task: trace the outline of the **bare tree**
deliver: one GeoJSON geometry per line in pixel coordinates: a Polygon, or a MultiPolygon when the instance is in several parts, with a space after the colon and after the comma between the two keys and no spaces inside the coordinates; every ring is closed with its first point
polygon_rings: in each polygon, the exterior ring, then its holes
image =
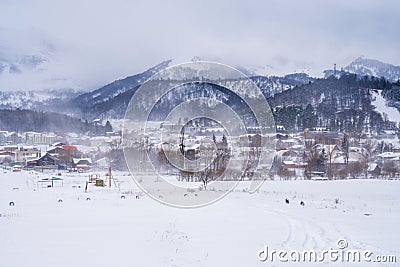
{"type": "Polygon", "coordinates": [[[335,154],[335,145],[330,145],[326,146],[326,154],[328,162],[327,175],[330,179],[333,177],[333,168],[332,164],[333,158],[335,154]]]}
{"type": "Polygon", "coordinates": [[[311,178],[312,173],[313,171],[324,172],[325,170],[325,163],[326,157],[324,149],[320,152],[318,151],[316,146],[312,147],[308,153],[307,152],[306,159],[307,165],[305,170],[305,174],[307,178],[311,178]]]}
{"type": "Polygon", "coordinates": [[[341,146],[342,146],[342,149],[345,155],[345,161],[346,165],[348,165],[349,155],[349,149],[350,147],[349,138],[348,134],[344,133],[344,134],[341,146]]]}
{"type": "Polygon", "coordinates": [[[347,167],[347,170],[351,178],[355,179],[356,178],[363,172],[364,168],[364,164],[360,162],[356,162],[356,163],[349,164],[347,167]]]}
{"type": "Polygon", "coordinates": [[[362,146],[361,150],[362,162],[364,170],[364,174],[366,179],[368,178],[368,168],[370,161],[371,163],[372,154],[377,146],[377,140],[367,139],[362,146]]]}
{"type": "Polygon", "coordinates": [[[214,173],[211,168],[206,168],[206,169],[198,173],[198,175],[200,179],[203,183],[204,190],[207,190],[207,187],[208,183],[214,179],[214,173]]]}
{"type": "Polygon", "coordinates": [[[281,179],[286,180],[290,180],[293,176],[294,178],[294,172],[289,170],[287,167],[283,166],[281,166],[278,171],[278,175],[281,179]]]}

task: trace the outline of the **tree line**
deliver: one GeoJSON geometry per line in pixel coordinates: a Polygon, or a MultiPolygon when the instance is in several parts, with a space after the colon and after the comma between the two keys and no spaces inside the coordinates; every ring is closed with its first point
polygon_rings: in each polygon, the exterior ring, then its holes
{"type": "Polygon", "coordinates": [[[108,131],[112,131],[111,124],[108,122],[105,126],[95,123],[81,120],[81,119],[66,115],[52,112],[42,112],[19,109],[14,110],[8,109],[0,109],[0,129],[19,133],[31,131],[40,132],[57,132],[61,131],[66,132],[85,133],[90,131],[94,134],[104,134],[108,131]]]}

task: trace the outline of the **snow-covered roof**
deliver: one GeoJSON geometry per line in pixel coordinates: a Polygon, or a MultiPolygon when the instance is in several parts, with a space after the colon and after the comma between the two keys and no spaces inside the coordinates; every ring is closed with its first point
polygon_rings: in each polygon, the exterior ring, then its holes
{"type": "Polygon", "coordinates": [[[374,171],[378,165],[376,164],[378,163],[369,163],[368,167],[368,171],[374,171]]]}
{"type": "Polygon", "coordinates": [[[96,141],[98,140],[102,141],[100,140],[109,140],[109,137],[103,136],[93,136],[95,137],[91,137],[90,140],[96,141]]]}
{"type": "Polygon", "coordinates": [[[294,161],[286,160],[282,162],[284,163],[282,164],[289,165],[295,165],[295,162],[294,161]]]}
{"type": "Polygon", "coordinates": [[[288,138],[290,139],[282,140],[281,141],[281,142],[286,143],[294,143],[298,142],[298,140],[293,138],[288,138]]]}
{"type": "Polygon", "coordinates": [[[357,152],[361,151],[361,148],[359,147],[349,147],[349,151],[353,152],[357,152]]]}
{"type": "Polygon", "coordinates": [[[323,147],[325,150],[325,152],[334,151],[336,149],[338,149],[337,145],[324,145],[323,147]]]}
{"type": "Polygon", "coordinates": [[[75,133],[70,132],[65,134],[67,135],[67,136],[75,138],[79,137],[79,135],[75,133]]]}
{"type": "Polygon", "coordinates": [[[295,149],[296,150],[305,148],[305,146],[303,145],[295,145],[291,146],[291,149],[295,149]]]}
{"type": "Polygon", "coordinates": [[[28,162],[31,161],[38,160],[39,158],[35,156],[26,156],[25,155],[24,160],[28,162]]]}
{"type": "Polygon", "coordinates": [[[394,135],[397,133],[393,130],[384,130],[383,132],[386,134],[390,135],[394,135]]]}
{"type": "Polygon", "coordinates": [[[380,154],[376,157],[389,158],[393,158],[400,157],[400,153],[394,152],[385,152],[380,154]]]}
{"type": "Polygon", "coordinates": [[[200,144],[194,144],[190,146],[186,146],[185,149],[186,150],[195,150],[199,148],[200,146],[200,144]]]}
{"type": "Polygon", "coordinates": [[[73,160],[74,164],[77,164],[81,161],[88,161],[91,165],[92,161],[91,158],[82,158],[78,159],[74,158],[73,160]]]}
{"type": "MultiPolygon", "coordinates": [[[[334,163],[341,164],[342,164],[346,163],[346,159],[345,156],[342,155],[342,156],[335,157],[332,162],[334,163]]],[[[358,160],[354,158],[350,157],[348,158],[348,162],[357,162],[358,160]]]]}
{"type": "Polygon", "coordinates": [[[89,146],[83,145],[76,145],[77,149],[82,152],[85,153],[95,153],[99,151],[98,147],[89,146]]]}

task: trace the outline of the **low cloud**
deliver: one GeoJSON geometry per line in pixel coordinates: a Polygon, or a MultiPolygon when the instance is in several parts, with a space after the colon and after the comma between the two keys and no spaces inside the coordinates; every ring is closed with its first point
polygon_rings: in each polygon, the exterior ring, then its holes
{"type": "Polygon", "coordinates": [[[177,63],[190,60],[194,57],[221,62],[227,64],[279,75],[296,71],[307,71],[313,75],[321,75],[324,69],[332,67],[334,63],[341,67],[360,55],[400,65],[400,56],[398,52],[400,19],[398,12],[400,5],[399,1],[337,1],[333,2],[319,1],[244,1],[240,3],[229,1],[134,1],[120,0],[104,3],[97,1],[42,1],[1,1],[0,6],[0,16],[2,20],[0,31],[0,62],[20,63],[20,58],[26,55],[42,55],[47,61],[30,70],[23,69],[22,74],[6,74],[7,68],[0,76],[0,89],[32,89],[72,87],[87,90],[94,89],[117,78],[121,78],[141,71],[171,57],[177,63]]]}

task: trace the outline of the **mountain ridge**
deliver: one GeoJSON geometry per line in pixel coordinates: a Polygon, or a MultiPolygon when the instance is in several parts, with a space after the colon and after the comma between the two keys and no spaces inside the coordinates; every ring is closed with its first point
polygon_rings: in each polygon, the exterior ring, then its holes
{"type": "MultiPolygon", "coordinates": [[[[25,108],[34,110],[59,112],[90,121],[94,119],[120,119],[124,117],[125,111],[131,98],[139,86],[154,74],[170,66],[171,60],[166,60],[142,72],[116,80],[97,89],[90,92],[79,93],[74,91],[58,94],[56,89],[50,96],[42,95],[34,92],[0,92],[0,108],[5,109],[25,108]]],[[[274,76],[263,76],[261,75],[249,77],[261,90],[264,95],[272,104],[275,108],[274,99],[280,98],[280,95],[287,95],[284,105],[292,105],[296,104],[306,107],[306,102],[317,108],[320,103],[309,103],[310,99],[317,101],[321,100],[312,96],[314,89],[304,90],[304,88],[313,88],[320,85],[322,91],[326,90],[325,86],[330,86],[333,91],[344,80],[350,83],[357,83],[357,80],[361,80],[365,83],[372,89],[381,89],[390,83],[384,79],[365,78],[365,75],[355,74],[352,76],[347,70],[339,71],[336,79],[329,76],[322,80],[311,77],[304,73],[294,73],[286,75],[282,77],[274,76]],[[289,91],[303,91],[303,96],[290,97],[289,91]],[[326,80],[326,82],[320,82],[326,80]]],[[[382,96],[387,100],[386,105],[400,108],[398,87],[394,87],[382,92],[382,96]]],[[[348,65],[358,66],[362,63],[368,62],[373,65],[382,63],[384,67],[397,68],[393,65],[374,60],[372,61],[359,58],[348,65]]],[[[168,109],[173,101],[165,100],[166,102],[161,105],[168,109]]],[[[207,96],[214,98],[218,96],[207,89],[207,96]]],[[[178,92],[179,98],[183,97],[182,92],[178,92]]],[[[349,86],[348,90],[358,90],[349,86]]],[[[330,124],[327,120],[324,124],[330,124]]],[[[338,93],[343,94],[339,89],[338,93]]],[[[359,70],[363,68],[359,68],[353,68],[359,70]]],[[[361,86],[362,82],[357,86],[361,86]]],[[[321,94],[317,97],[321,98],[321,94]]]]}

